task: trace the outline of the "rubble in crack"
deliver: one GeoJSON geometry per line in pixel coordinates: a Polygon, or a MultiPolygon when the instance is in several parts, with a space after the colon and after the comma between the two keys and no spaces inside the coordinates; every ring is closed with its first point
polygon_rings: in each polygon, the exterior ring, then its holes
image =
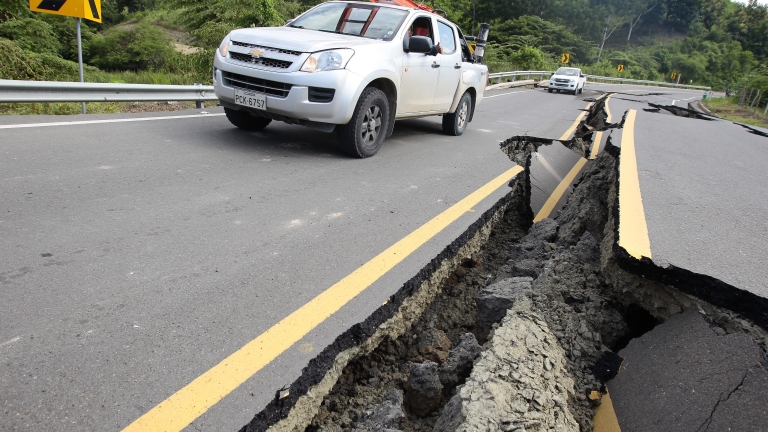
{"type": "Polygon", "coordinates": [[[541,314],[536,312],[528,295],[517,299],[493,334],[491,339],[477,361],[469,379],[456,393],[446,407],[434,427],[434,431],[471,431],[510,430],[543,431],[557,430],[566,431],[578,431],[579,427],[567,406],[567,401],[574,391],[574,384],[567,367],[564,352],[541,314]]]}
{"type": "Polygon", "coordinates": [[[680,107],[673,105],[662,105],[651,103],[647,104],[652,107],[652,110],[645,110],[652,112],[659,112],[663,109],[677,116],[711,121],[714,120],[720,119],[711,115],[707,115],[701,112],[688,108],[680,107]]]}
{"type": "Polygon", "coordinates": [[[497,421],[501,424],[524,426],[526,430],[547,430],[554,425],[561,425],[568,430],[591,430],[591,404],[585,394],[602,387],[591,371],[599,356],[630,332],[620,309],[614,308],[615,302],[599,273],[599,239],[608,216],[607,189],[612,177],[612,156],[606,156],[598,159],[586,173],[557,220],[548,219],[531,226],[529,213],[518,207],[510,209],[481,252],[470,259],[448,280],[442,292],[409,332],[394,340],[386,340],[368,356],[351,362],[326,399],[308,430],[329,431],[353,429],[372,431],[390,429],[406,431],[453,430],[451,425],[464,425],[468,431],[481,422],[497,421]],[[402,407],[405,416],[395,428],[390,425],[372,425],[364,412],[383,403],[385,393],[394,389],[405,394],[402,407]],[[488,392],[484,403],[468,405],[471,395],[481,392],[488,392]],[[528,343],[516,363],[517,338],[528,343]],[[493,392],[503,388],[514,391],[502,391],[497,401],[493,392]],[[451,341],[451,348],[445,356],[446,345],[444,336],[451,341]],[[503,358],[509,370],[500,368],[498,361],[503,358]]]}

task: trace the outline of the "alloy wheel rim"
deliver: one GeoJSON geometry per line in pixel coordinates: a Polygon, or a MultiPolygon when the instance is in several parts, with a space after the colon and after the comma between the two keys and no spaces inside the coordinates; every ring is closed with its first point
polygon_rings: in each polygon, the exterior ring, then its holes
{"type": "Polygon", "coordinates": [[[468,105],[465,101],[461,106],[458,116],[458,125],[459,129],[462,129],[466,123],[468,107],[466,106],[468,105]]]}
{"type": "Polygon", "coordinates": [[[382,121],[382,110],[376,105],[369,107],[362,119],[362,139],[364,144],[374,144],[380,132],[382,121]]]}

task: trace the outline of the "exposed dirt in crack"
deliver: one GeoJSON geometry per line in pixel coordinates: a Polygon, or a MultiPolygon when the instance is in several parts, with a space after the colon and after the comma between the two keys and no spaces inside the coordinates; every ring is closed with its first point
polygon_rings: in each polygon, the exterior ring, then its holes
{"type": "Polygon", "coordinates": [[[764,137],[768,137],[768,132],[766,132],[753,126],[741,123],[735,122],[734,123],[736,124],[743,127],[753,134],[764,137]]]}
{"type": "MultiPolygon", "coordinates": [[[[631,308],[612,296],[612,292],[600,274],[599,240],[608,217],[608,190],[613,178],[613,156],[603,155],[590,167],[556,220],[548,219],[537,224],[525,235],[525,230],[530,223],[530,214],[519,209],[527,206],[511,207],[479,253],[468,260],[452,275],[441,292],[410,331],[399,338],[386,340],[370,355],[354,361],[347,366],[308,430],[331,431],[352,429],[420,431],[439,430],[447,424],[456,424],[456,418],[447,419],[461,406],[462,390],[466,372],[453,381],[440,378],[447,361],[464,339],[475,339],[486,344],[498,324],[489,324],[492,306],[484,306],[482,296],[491,299],[490,305],[504,303],[502,298],[494,297],[500,285],[516,284],[523,287],[523,295],[530,299],[530,312],[544,318],[545,328],[552,334],[563,351],[566,366],[563,372],[573,383],[566,391],[568,402],[562,401],[578,430],[591,430],[592,403],[587,397],[588,393],[601,387],[591,370],[602,353],[618,346],[629,337],[636,336],[623,317],[631,315],[631,308]],[[434,399],[432,406],[415,406],[413,400],[434,399]],[[431,375],[436,392],[422,392],[431,375]],[[418,382],[411,379],[415,374],[425,378],[418,382]],[[391,400],[403,400],[402,409],[391,400]],[[374,421],[383,418],[389,419],[380,424],[374,421]],[[454,408],[444,410],[446,404],[454,408]]],[[[533,414],[547,406],[541,397],[545,389],[523,381],[514,384],[523,396],[525,411],[534,417],[520,420],[532,427],[539,424],[544,429],[553,423],[539,419],[533,414]]],[[[530,155],[543,141],[534,139],[527,143],[521,138],[508,144],[520,150],[512,153],[521,162],[520,155],[530,155]]],[[[461,419],[469,427],[479,427],[478,420],[470,417],[461,419]]],[[[487,383],[472,376],[475,388],[486,388],[487,383]]]]}
{"type": "Polygon", "coordinates": [[[692,118],[709,121],[720,120],[713,116],[709,116],[697,111],[688,108],[680,107],[673,105],[663,105],[651,103],[649,101],[648,105],[654,109],[660,111],[649,111],[652,112],[660,112],[661,109],[668,111],[673,114],[680,117],[692,118]]]}

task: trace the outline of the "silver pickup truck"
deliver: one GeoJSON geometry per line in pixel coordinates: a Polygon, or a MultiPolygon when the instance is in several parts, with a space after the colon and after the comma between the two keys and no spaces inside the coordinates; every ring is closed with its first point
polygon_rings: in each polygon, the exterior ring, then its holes
{"type": "Polygon", "coordinates": [[[237,29],[226,36],[215,55],[213,74],[215,92],[225,110],[227,118],[237,127],[248,130],[261,130],[273,120],[302,125],[326,132],[337,131],[340,147],[350,155],[363,158],[375,155],[386,137],[392,135],[395,119],[442,115],[442,130],[449,135],[461,135],[471,120],[476,106],[482,99],[488,76],[487,68],[470,49],[459,28],[439,15],[416,8],[408,8],[386,3],[331,1],[314,7],[282,27],[237,29]]]}
{"type": "Polygon", "coordinates": [[[548,88],[548,92],[551,93],[555,90],[559,93],[561,91],[569,92],[575,95],[578,93],[582,93],[586,82],[586,79],[580,68],[568,67],[560,67],[550,78],[548,88]]]}

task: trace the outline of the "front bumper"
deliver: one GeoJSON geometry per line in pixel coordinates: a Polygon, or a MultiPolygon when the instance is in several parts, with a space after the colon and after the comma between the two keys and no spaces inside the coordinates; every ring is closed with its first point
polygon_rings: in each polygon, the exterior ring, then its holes
{"type": "Polygon", "coordinates": [[[561,83],[550,81],[549,86],[550,88],[559,89],[575,89],[576,84],[572,82],[570,83],[561,83]]]}
{"type": "Polygon", "coordinates": [[[250,111],[254,114],[280,119],[284,117],[295,120],[295,123],[313,122],[335,124],[346,124],[351,119],[355,106],[364,86],[363,78],[345,69],[313,73],[299,72],[279,72],[255,68],[227,62],[217,51],[215,55],[213,77],[215,93],[225,106],[235,107],[234,84],[224,77],[224,72],[291,85],[291,87],[286,96],[282,97],[266,94],[266,112],[238,106],[238,108],[250,111]],[[310,102],[309,97],[309,87],[335,89],[332,102],[310,102]]]}

